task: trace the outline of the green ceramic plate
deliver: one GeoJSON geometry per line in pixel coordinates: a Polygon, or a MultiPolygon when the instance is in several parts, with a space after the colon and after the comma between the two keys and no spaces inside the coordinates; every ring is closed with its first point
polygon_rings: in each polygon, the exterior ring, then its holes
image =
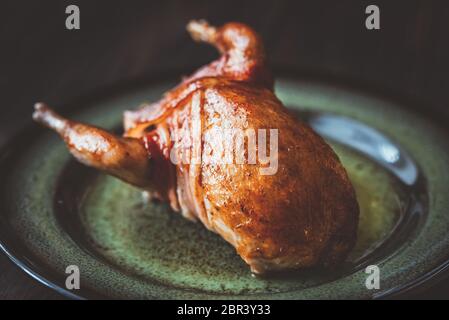
{"type": "MultiPolygon", "coordinates": [[[[377,298],[399,293],[426,282],[447,269],[449,256],[449,183],[447,134],[431,122],[411,113],[397,103],[346,88],[312,81],[283,79],[277,82],[276,91],[280,99],[308,122],[331,143],[347,169],[356,190],[361,209],[358,243],[345,264],[333,270],[313,269],[263,278],[252,276],[248,268],[236,254],[233,248],[218,236],[170,211],[166,204],[146,203],[137,189],[76,163],[56,135],[34,125],[12,140],[1,154],[0,246],[19,266],[38,280],[73,298],[173,298],[228,299],[377,298]],[[81,290],[65,290],[65,270],[68,265],[77,265],[81,273],[81,290]],[[365,267],[376,264],[380,271],[380,289],[367,289],[365,267]]],[[[112,129],[119,129],[123,110],[137,107],[141,102],[157,100],[173,83],[151,84],[78,105],[72,115],[76,119],[112,129]]]]}

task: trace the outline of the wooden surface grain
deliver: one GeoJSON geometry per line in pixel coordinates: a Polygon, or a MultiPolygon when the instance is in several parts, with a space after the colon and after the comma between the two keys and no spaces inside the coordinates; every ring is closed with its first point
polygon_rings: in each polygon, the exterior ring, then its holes
{"type": "MultiPolygon", "coordinates": [[[[139,1],[123,1],[118,4],[110,1],[2,1],[0,16],[0,86],[1,90],[0,121],[0,144],[29,121],[33,102],[44,101],[56,107],[78,96],[87,94],[95,89],[136,78],[178,70],[192,70],[217,56],[212,48],[192,42],[185,31],[185,24],[192,18],[204,18],[217,25],[231,20],[246,22],[259,31],[265,41],[270,62],[274,69],[351,81],[373,89],[408,98],[414,108],[422,108],[436,115],[449,115],[448,99],[449,83],[447,79],[449,51],[449,4],[444,1],[376,1],[381,10],[381,31],[367,31],[364,25],[366,1],[325,1],[165,1],[161,2],[139,1]],[[81,9],[81,30],[65,30],[65,6],[76,3],[81,9]]],[[[59,299],[59,295],[39,284],[12,264],[4,255],[0,255],[0,299],[59,299]]],[[[418,298],[449,298],[449,281],[444,281],[436,287],[414,296],[418,298]]]]}

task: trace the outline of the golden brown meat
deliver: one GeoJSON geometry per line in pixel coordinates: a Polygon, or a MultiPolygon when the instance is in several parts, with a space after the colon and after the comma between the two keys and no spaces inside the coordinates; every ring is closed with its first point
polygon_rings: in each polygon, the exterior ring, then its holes
{"type": "Polygon", "coordinates": [[[262,43],[255,32],[243,24],[229,23],[217,29],[202,21],[188,24],[188,29],[195,40],[207,42],[217,47],[222,54],[219,59],[202,68],[166,94],[160,101],[135,111],[127,111],[124,118],[125,138],[117,137],[100,129],[63,119],[43,104],[36,104],[34,119],[58,132],[62,137],[75,157],[85,164],[99,168],[147,191],[153,196],[168,201],[173,209],[189,219],[201,221],[208,229],[217,233],[233,245],[254,273],[264,273],[270,270],[294,269],[318,265],[333,265],[343,260],[355,243],[358,220],[358,206],[353,188],[343,167],[330,147],[305,124],[291,115],[273,93],[273,81],[266,67],[262,43]]]}

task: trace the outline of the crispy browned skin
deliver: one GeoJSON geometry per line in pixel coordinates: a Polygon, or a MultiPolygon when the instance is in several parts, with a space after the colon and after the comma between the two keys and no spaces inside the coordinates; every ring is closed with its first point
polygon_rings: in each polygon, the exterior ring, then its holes
{"type": "Polygon", "coordinates": [[[270,270],[294,269],[318,265],[333,265],[344,260],[355,243],[359,209],[353,188],[343,167],[330,147],[304,123],[290,115],[273,93],[273,81],[266,67],[262,43],[255,32],[244,24],[230,23],[217,29],[202,21],[189,23],[188,28],[194,39],[214,44],[223,53],[219,59],[202,68],[165,95],[159,102],[125,113],[125,138],[117,137],[100,129],[63,119],[42,104],[37,105],[34,118],[45,125],[56,130],[65,140],[74,156],[86,164],[103,170],[150,192],[154,196],[170,202],[172,208],[192,220],[199,220],[209,229],[216,232],[233,245],[254,273],[264,273],[270,270]],[[259,160],[254,164],[219,163],[177,164],[170,163],[170,153],[176,144],[186,149],[192,148],[182,138],[200,136],[199,154],[204,154],[223,141],[223,136],[216,134],[214,130],[227,128],[250,129],[278,129],[278,167],[275,175],[261,175],[260,168],[265,166],[259,160]]]}

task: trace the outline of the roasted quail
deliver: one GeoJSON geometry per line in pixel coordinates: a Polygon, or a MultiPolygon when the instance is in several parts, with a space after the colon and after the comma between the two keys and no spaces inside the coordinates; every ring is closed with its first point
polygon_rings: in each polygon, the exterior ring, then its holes
{"type": "Polygon", "coordinates": [[[169,202],[173,210],[194,221],[199,220],[206,228],[219,234],[236,248],[237,252],[255,273],[261,274],[273,270],[295,269],[319,265],[332,266],[344,260],[355,244],[359,210],[354,190],[340,161],[329,145],[307,125],[290,114],[274,94],[272,76],[267,68],[263,45],[258,35],[248,26],[238,23],[229,23],[217,29],[202,21],[191,21],[187,27],[194,40],[211,44],[220,50],[221,58],[201,68],[163,96],[160,101],[142,106],[139,110],[125,112],[124,119],[125,135],[120,137],[101,129],[62,118],[44,104],[36,103],[33,119],[56,131],[63,138],[72,154],[84,164],[100,169],[144,190],[153,197],[169,202]],[[236,132],[243,133],[239,151],[233,159],[226,149],[235,142],[236,132]],[[264,134],[271,137],[270,146],[265,145],[264,134]]]}

